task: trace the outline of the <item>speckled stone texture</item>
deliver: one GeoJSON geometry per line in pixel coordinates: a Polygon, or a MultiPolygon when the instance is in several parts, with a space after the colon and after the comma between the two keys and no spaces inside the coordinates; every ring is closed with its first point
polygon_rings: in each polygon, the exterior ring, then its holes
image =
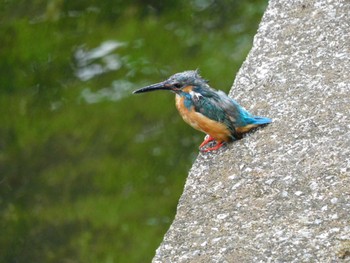
{"type": "Polygon", "coordinates": [[[237,76],[230,95],[254,114],[273,118],[273,123],[215,153],[200,154],[189,173],[183,194],[179,202],[176,217],[155,255],[153,262],[299,262],[350,262],[350,0],[271,0],[256,34],[253,47],[237,76]]]}

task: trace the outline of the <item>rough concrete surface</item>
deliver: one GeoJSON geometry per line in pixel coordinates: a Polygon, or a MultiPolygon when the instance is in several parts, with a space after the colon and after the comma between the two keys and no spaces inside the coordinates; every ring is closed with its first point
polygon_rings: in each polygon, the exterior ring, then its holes
{"type": "Polygon", "coordinates": [[[256,34],[253,47],[237,76],[230,95],[254,114],[273,118],[273,123],[215,153],[200,154],[189,173],[183,194],[180,199],[175,219],[156,252],[153,262],[343,262],[350,262],[350,0],[271,0],[256,34]]]}

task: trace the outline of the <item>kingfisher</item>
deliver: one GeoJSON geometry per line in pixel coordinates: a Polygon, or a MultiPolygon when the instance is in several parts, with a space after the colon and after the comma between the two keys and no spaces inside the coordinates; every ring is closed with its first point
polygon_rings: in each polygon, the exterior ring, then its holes
{"type": "Polygon", "coordinates": [[[165,81],[150,85],[134,91],[133,93],[141,93],[159,90],[167,90],[172,92],[176,95],[175,99],[177,108],[184,121],[194,128],[207,134],[204,140],[199,147],[199,151],[206,152],[217,150],[223,146],[227,142],[234,141],[242,138],[242,135],[259,126],[265,125],[272,122],[271,118],[254,116],[241,106],[234,100],[226,95],[223,91],[214,89],[209,86],[208,81],[201,77],[198,70],[190,70],[174,74],[165,81]]]}

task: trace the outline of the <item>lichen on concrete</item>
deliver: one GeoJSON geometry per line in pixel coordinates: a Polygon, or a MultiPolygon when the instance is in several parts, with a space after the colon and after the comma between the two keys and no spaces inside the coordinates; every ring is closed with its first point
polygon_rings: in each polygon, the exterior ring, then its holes
{"type": "Polygon", "coordinates": [[[156,252],[153,262],[346,262],[350,262],[349,242],[350,238],[350,2],[346,0],[271,0],[254,39],[253,47],[237,76],[230,95],[254,114],[271,117],[274,123],[214,153],[200,154],[189,173],[183,194],[180,198],[175,219],[156,252]]]}

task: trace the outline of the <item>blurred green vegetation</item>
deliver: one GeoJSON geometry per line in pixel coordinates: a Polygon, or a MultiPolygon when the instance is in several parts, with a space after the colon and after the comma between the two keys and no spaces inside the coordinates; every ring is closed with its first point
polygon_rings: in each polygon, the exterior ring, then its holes
{"type": "Polygon", "coordinates": [[[41,1],[7,0],[2,2],[0,9],[0,85],[0,227],[0,262],[150,262],[173,218],[188,171],[197,155],[197,147],[204,136],[183,123],[174,106],[174,95],[164,92],[131,96],[132,90],[164,79],[174,73],[199,67],[203,76],[211,81],[214,88],[229,91],[235,74],[250,48],[259,22],[268,0],[227,1],[223,0],[148,0],[144,1],[108,0],[104,1],[86,0],[67,1],[61,0],[41,1]]]}

